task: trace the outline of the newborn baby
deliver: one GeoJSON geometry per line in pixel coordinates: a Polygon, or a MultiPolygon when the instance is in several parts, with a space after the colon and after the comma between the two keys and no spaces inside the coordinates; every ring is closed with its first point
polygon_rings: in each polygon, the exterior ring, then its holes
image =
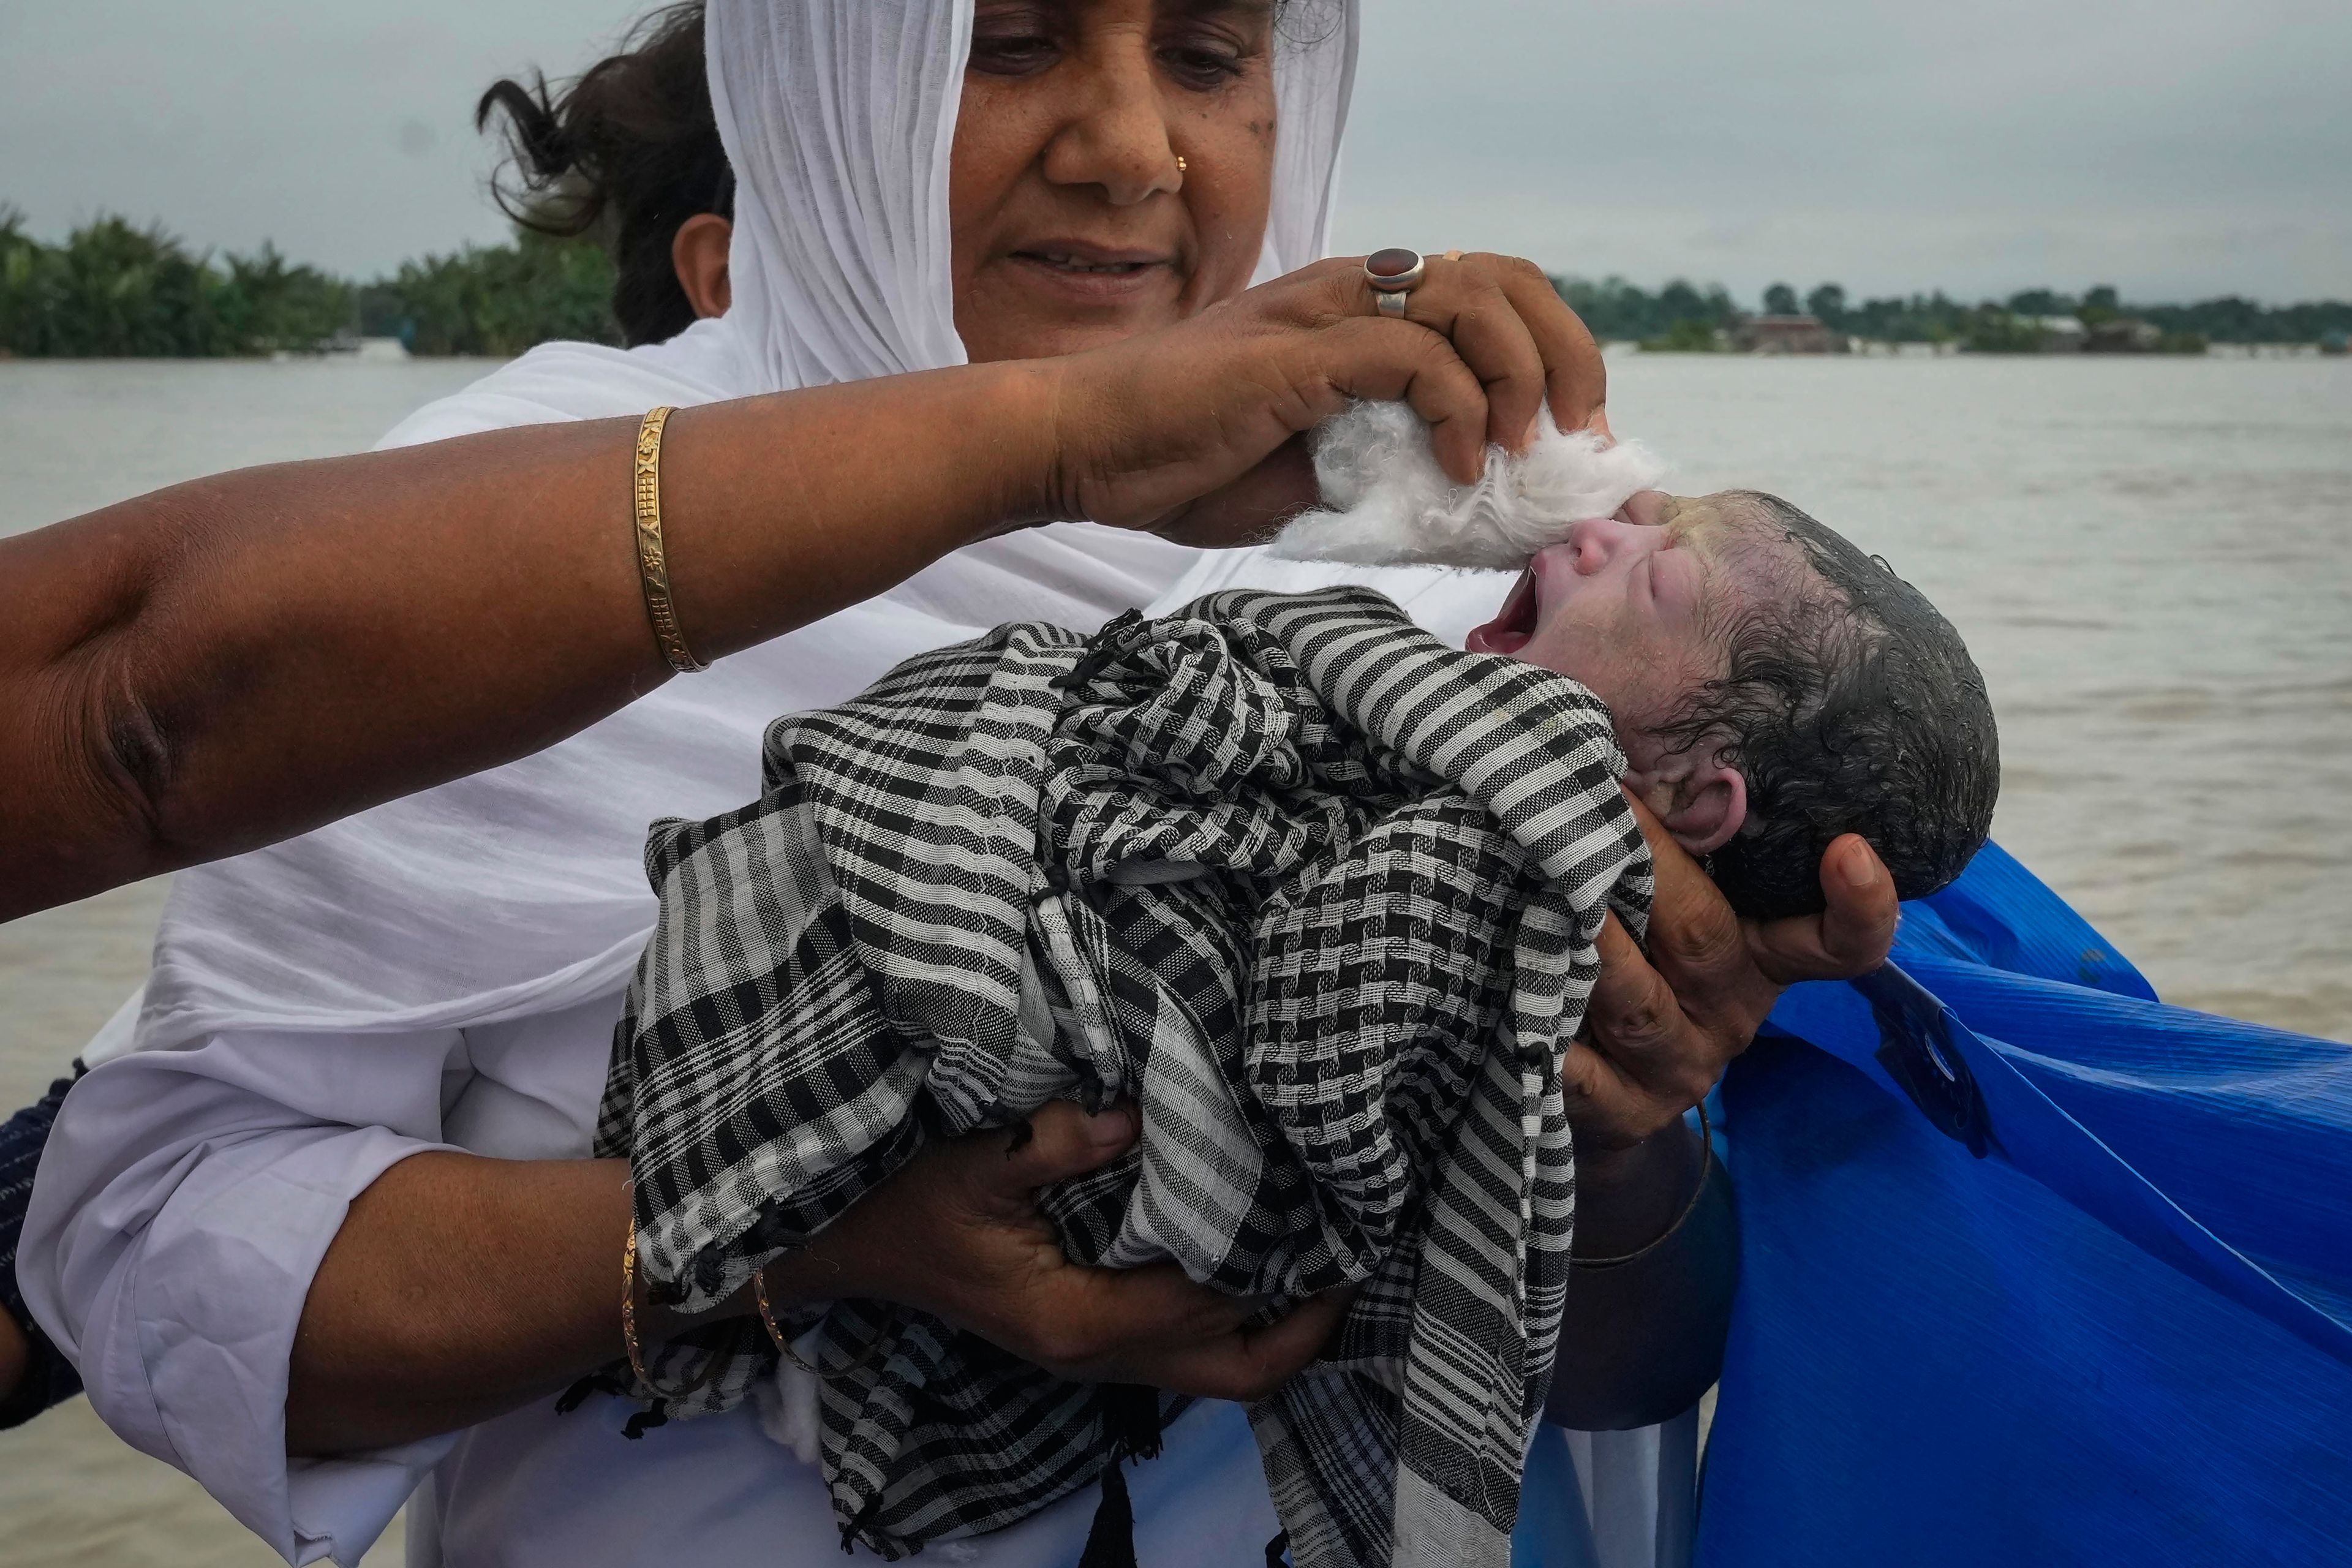
{"type": "Polygon", "coordinates": [[[1277,554],[1347,562],[1491,567],[1529,563],[1496,617],[1470,636],[1469,649],[1523,658],[1579,679],[1608,706],[1630,764],[1626,781],[1690,852],[1701,856],[1736,909],[1761,918],[1821,909],[1817,867],[1827,844],[1847,831],[1862,834],[1889,867],[1901,897],[1919,898],[1951,882],[1987,837],[1999,781],[1997,735],[1984,684],[1957,632],[1923,595],[1828,528],[1778,498],[1745,490],[1681,499],[1650,489],[1664,467],[1642,445],[1558,431],[1547,416],[1525,455],[1492,450],[1477,483],[1457,487],[1437,467],[1424,425],[1402,404],[1363,403],[1318,431],[1316,466],[1327,509],[1297,519],[1276,542],[1277,554]]]}
{"type": "Polygon", "coordinates": [[[1468,649],[1521,658],[1577,679],[1608,706],[1629,764],[1624,782],[1707,868],[1738,911],[1765,918],[1821,909],[1818,861],[1829,843],[1843,833],[1861,833],[1887,864],[1902,898],[1919,898],[1951,882],[1987,838],[1999,783],[1998,740],[1985,686],[1958,633],[1923,595],[1836,533],[1779,498],[1745,490],[1689,499],[1645,489],[1610,517],[1582,519],[1535,555],[1494,618],[1469,635],[1468,649]]]}

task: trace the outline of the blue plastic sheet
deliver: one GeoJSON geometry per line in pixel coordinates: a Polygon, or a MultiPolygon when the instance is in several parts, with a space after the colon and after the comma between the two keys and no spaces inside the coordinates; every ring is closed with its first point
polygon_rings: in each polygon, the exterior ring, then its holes
{"type": "Polygon", "coordinates": [[[2168,1007],[2105,941],[2008,856],[1990,847],[1953,889],[1908,910],[1893,968],[1864,984],[1797,987],[1724,1086],[1725,1138],[1742,1218],[1742,1286],[1703,1480],[1699,1568],[2090,1564],[2352,1563],[2352,1047],[2168,1007]]]}

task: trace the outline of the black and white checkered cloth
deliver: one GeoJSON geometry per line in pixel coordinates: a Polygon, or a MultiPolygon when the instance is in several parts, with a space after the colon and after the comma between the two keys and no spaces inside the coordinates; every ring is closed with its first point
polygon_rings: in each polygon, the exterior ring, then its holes
{"type": "MultiPolygon", "coordinates": [[[[1376,593],[1345,588],[1301,596],[1229,591],[1155,620],[1123,616],[1095,637],[1025,624],[908,661],[848,706],[778,721],[766,737],[763,798],[711,822],[659,824],[646,853],[662,911],[619,1029],[598,1147],[633,1160],[641,1265],[666,1299],[715,1303],[779,1251],[804,1242],[931,1140],[1015,1121],[1052,1098],[1139,1100],[1144,1134],[1121,1162],[1045,1194],[1073,1258],[1120,1268],[1169,1258],[1220,1290],[1295,1299],[1354,1281],[1366,1287],[1327,1356],[1252,1412],[1273,1497],[1301,1568],[1506,1563],[1526,1439],[1554,1360],[1573,1205],[1572,1162],[1556,1062],[1580,1025],[1609,904],[1641,930],[1652,885],[1605,709],[1578,683],[1529,664],[1448,649],[1376,593]]],[[[1103,1473],[1117,1448],[1121,1392],[1066,1383],[921,1313],[843,1301],[821,1317],[823,1464],[844,1535],[889,1555],[1011,1523],[1103,1473]]],[[[649,1370],[667,1415],[730,1407],[774,1361],[740,1321],[660,1352],[649,1370]]]]}

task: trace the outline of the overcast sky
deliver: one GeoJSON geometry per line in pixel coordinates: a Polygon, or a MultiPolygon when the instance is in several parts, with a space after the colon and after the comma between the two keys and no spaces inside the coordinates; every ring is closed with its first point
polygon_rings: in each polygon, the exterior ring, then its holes
{"type": "MultiPolygon", "coordinates": [[[[1942,287],[1968,296],[2109,281],[2147,300],[2242,291],[2272,301],[2352,293],[2352,5],[2337,0],[1988,0],[1947,8],[1908,0],[1659,0],[1579,6],[1550,0],[1367,0],[1368,33],[1349,147],[1339,244],[1517,249],[1559,271],[1721,281],[1748,298],[1769,282],[1838,280],[1858,294],[1942,287]]],[[[586,64],[642,6],[636,0],[0,0],[0,192],[47,238],[101,210],[157,218],[196,242],[244,250],[269,237],[292,257],[357,275],[503,230],[481,192],[488,159],[467,122],[473,99],[493,76],[538,63],[557,73],[586,64]]]]}

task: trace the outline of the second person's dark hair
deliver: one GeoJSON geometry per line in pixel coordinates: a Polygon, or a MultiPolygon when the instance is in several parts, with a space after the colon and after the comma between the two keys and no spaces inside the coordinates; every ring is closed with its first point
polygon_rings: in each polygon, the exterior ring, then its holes
{"type": "Polygon", "coordinates": [[[529,82],[501,79],[486,91],[476,108],[478,130],[503,113],[509,157],[492,187],[501,209],[525,228],[561,237],[593,237],[605,247],[616,266],[612,310],[629,345],[663,341],[691,325],[696,314],[675,275],[671,246],[681,224],[702,212],[732,216],[733,180],[717,132],[705,73],[703,0],[690,0],[654,12],[633,28],[621,51],[594,64],[558,92],[536,71],[529,82]]]}

